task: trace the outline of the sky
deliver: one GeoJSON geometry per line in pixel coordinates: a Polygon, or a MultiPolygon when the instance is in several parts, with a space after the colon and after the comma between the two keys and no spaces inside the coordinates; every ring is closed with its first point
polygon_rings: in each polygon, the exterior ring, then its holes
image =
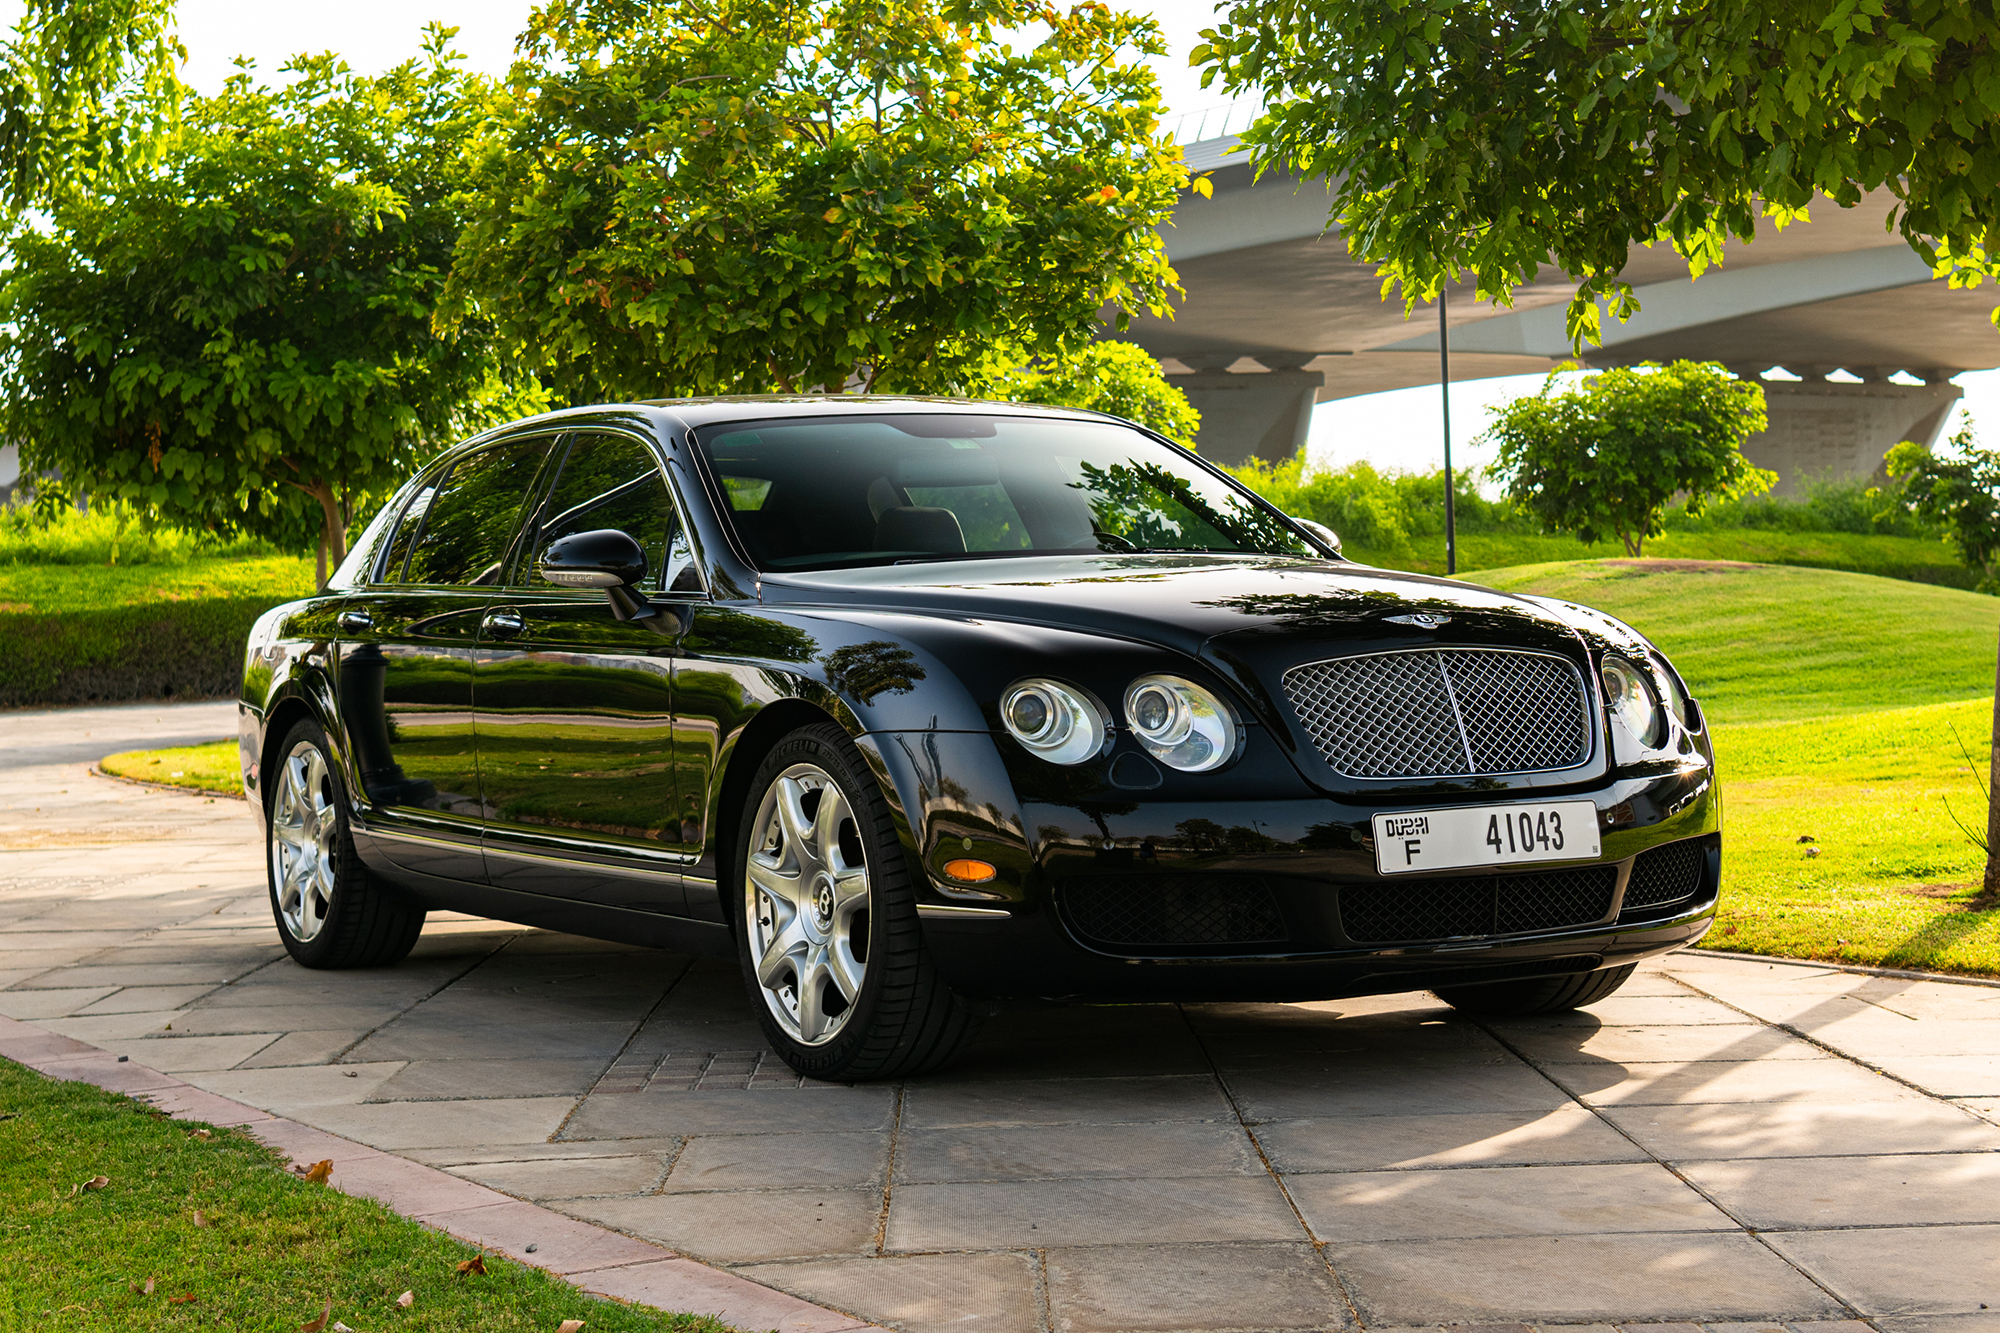
{"type": "MultiPolygon", "coordinates": [[[[334,50],[359,72],[378,73],[417,52],[422,28],[432,20],[459,27],[456,44],[472,69],[499,74],[511,63],[514,38],[533,5],[527,0],[345,0],[338,5],[275,4],[267,0],[180,0],[178,26],[190,56],[182,77],[202,92],[215,92],[232,71],[236,55],[248,55],[270,77],[295,53],[334,50]]],[[[1337,467],[1363,459],[1385,469],[1430,470],[1441,465],[1443,436],[1438,389],[1421,387],[1328,402],[1316,409],[1307,448],[1314,464],[1337,467]]],[[[1214,107],[1228,100],[1217,90],[1201,90],[1198,73],[1187,68],[1186,55],[1216,12],[1207,0],[1171,0],[1150,7],[1167,40],[1169,55],[1155,61],[1171,123],[1176,116],[1214,107]]],[[[1488,424],[1490,407],[1541,389],[1540,375],[1455,383],[1451,395],[1454,466],[1484,468],[1493,452],[1474,442],[1488,424]]],[[[1963,407],[1976,422],[2000,422],[2000,370],[1969,373],[1956,379],[1967,392],[1963,407]]],[[[0,0],[0,23],[11,26],[21,10],[20,0],[0,0]]]]}

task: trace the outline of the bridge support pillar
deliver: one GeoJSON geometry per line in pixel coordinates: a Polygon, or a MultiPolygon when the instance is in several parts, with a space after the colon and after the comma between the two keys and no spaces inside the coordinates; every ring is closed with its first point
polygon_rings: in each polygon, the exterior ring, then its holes
{"type": "Polygon", "coordinates": [[[1210,462],[1235,467],[1253,457],[1272,462],[1287,462],[1304,447],[1318,390],[1326,382],[1323,373],[1300,368],[1312,354],[1304,354],[1289,364],[1275,357],[1276,367],[1263,372],[1232,373],[1225,366],[1199,367],[1193,373],[1167,376],[1169,382],[1182,389],[1202,417],[1197,439],[1199,454],[1210,462]]]}
{"type": "Polygon", "coordinates": [[[1921,385],[1898,385],[1882,379],[1859,384],[1823,381],[1765,382],[1768,429],[1744,441],[1743,454],[1755,465],[1778,473],[1774,496],[1799,496],[1815,481],[1881,478],[1884,455],[1899,442],[1911,440],[1932,448],[1943,433],[1963,392],[1940,372],[1921,385]]]}

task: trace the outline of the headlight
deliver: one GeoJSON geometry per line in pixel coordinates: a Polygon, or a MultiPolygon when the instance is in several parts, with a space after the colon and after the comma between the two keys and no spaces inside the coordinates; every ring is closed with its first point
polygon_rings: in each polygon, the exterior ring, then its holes
{"type": "Polygon", "coordinates": [[[1215,769],[1234,757],[1240,732],[1232,710],[1213,694],[1181,678],[1161,675],[1143,677],[1130,684],[1124,698],[1125,716],[1138,740],[1153,756],[1172,767],[1191,773],[1215,769]]]}
{"type": "Polygon", "coordinates": [[[1600,672],[1607,703],[1612,713],[1641,744],[1647,747],[1657,746],[1664,738],[1665,726],[1664,717],[1653,687],[1641,669],[1625,659],[1607,655],[1602,661],[1600,672]]]}
{"type": "Polygon", "coordinates": [[[1107,722],[1097,704],[1081,691],[1047,679],[1029,679],[1017,683],[1008,689],[1001,700],[1001,718],[1008,732],[1031,752],[1054,763],[1068,765],[1084,762],[1099,753],[1107,734],[1107,722]]]}

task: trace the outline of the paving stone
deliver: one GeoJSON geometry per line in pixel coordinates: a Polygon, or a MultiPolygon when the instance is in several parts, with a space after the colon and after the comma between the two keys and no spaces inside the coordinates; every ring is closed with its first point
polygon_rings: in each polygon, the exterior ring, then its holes
{"type": "Polygon", "coordinates": [[[46,989],[0,991],[0,1015],[21,1020],[34,1020],[75,1014],[114,991],[110,986],[87,987],[66,984],[46,989]]]}
{"type": "Polygon", "coordinates": [[[259,1068],[245,1067],[187,1074],[188,1081],[206,1090],[254,1106],[287,1114],[302,1114],[317,1106],[364,1103],[381,1083],[395,1075],[403,1067],[395,1061],[353,1065],[259,1068]]]}
{"type": "Polygon", "coordinates": [[[1983,1152],[1966,1154],[1933,1153],[1839,1159],[1778,1159],[1689,1163],[1682,1168],[1689,1178],[1750,1226],[1763,1229],[1923,1225],[1941,1223],[2000,1223],[2000,1154],[1983,1152]]]}
{"type": "Polygon", "coordinates": [[[528,1199],[570,1198],[580,1196],[627,1195],[651,1192],[661,1181],[666,1169],[661,1157],[651,1155],[486,1163],[452,1167],[451,1173],[515,1196],[528,1199]]]}
{"type": "Polygon", "coordinates": [[[436,1100],[563,1095],[582,1096],[595,1080],[607,1062],[599,1058],[571,1059],[528,1058],[508,1060],[422,1060],[409,1063],[372,1093],[373,1101],[436,1100]]]}
{"type": "Polygon", "coordinates": [[[330,1062],[366,1035],[364,1031],[345,1030],[333,1031],[306,1030],[287,1032],[275,1042],[239,1064],[240,1069],[316,1065],[330,1062]]]}
{"type": "Polygon", "coordinates": [[[1047,1259],[1050,1310],[1057,1333],[1175,1333],[1222,1328],[1250,1328],[1269,1331],[1346,1329],[1354,1326],[1347,1306],[1319,1254],[1308,1244],[1233,1245],[1167,1245],[1051,1250],[1047,1259]]]}
{"type": "Polygon", "coordinates": [[[688,1139],[664,1185],[665,1192],[759,1189],[820,1189],[880,1185],[888,1146],[886,1133],[790,1133],[761,1135],[751,1134],[705,1136],[688,1139]]]}
{"type": "Polygon", "coordinates": [[[1886,1072],[1940,1097],[1982,1097],[2000,1095],[2000,1055],[1885,1056],[1870,1061],[1886,1072]]]}
{"type": "Polygon", "coordinates": [[[278,1006],[236,1006],[196,1007],[184,1011],[174,1019],[175,1030],[198,1034],[222,1034],[252,1032],[290,1031],[307,1024],[322,1029],[338,1028],[366,1032],[394,1019],[399,1012],[394,1008],[357,1005],[324,1005],[305,1010],[293,1005],[278,1006]]]}
{"type": "Polygon", "coordinates": [[[1338,1068],[1300,1067],[1231,1075],[1228,1086],[1249,1120],[1260,1121],[1358,1115],[1418,1116],[1427,1114],[1545,1112],[1572,1104],[1572,1099],[1538,1072],[1522,1064],[1470,1066],[1456,1069],[1401,1069],[1392,1061],[1370,1061],[1338,1068]]]}
{"type": "Polygon", "coordinates": [[[1120,1123],[1175,1120],[1234,1120],[1234,1113],[1211,1077],[1194,1077],[1025,1080],[997,1084],[928,1082],[911,1087],[906,1095],[902,1124],[909,1129],[1081,1123],[1120,1123]]]}
{"type": "Polygon", "coordinates": [[[399,1019],[369,1036],[348,1058],[364,1060],[414,1060],[565,1058],[600,1055],[607,1063],[622,1049],[633,1031],[630,1023],[586,1022],[510,1023],[486,1020],[458,1020],[420,1010],[399,1019]]]}
{"type": "MultiPolygon", "coordinates": [[[[1987,1312],[1889,1317],[1879,1317],[1873,1322],[1888,1333],[2000,1333],[2000,1307],[1987,1312]]],[[[1857,1321],[1851,1325],[1852,1333],[1858,1333],[1869,1328],[1868,1324],[1857,1321]]],[[[1798,1333],[1818,1333],[1821,1326],[1815,1325],[1810,1328],[1801,1328],[1798,1333]]]]}
{"type": "Polygon", "coordinates": [[[682,1253],[711,1262],[735,1264],[795,1257],[860,1254],[873,1244],[881,1202],[880,1190],[809,1190],[797,1191],[673,1194],[616,1199],[556,1201],[553,1205],[568,1214],[648,1239],[682,1253]]]}
{"type": "Polygon", "coordinates": [[[1922,1097],[1889,1079],[1841,1061],[1709,1062],[1685,1066],[1655,1065],[1550,1066],[1550,1075],[1585,1101],[1598,1106],[1786,1101],[1854,1104],[1869,1102],[1919,1102],[1922,1097]]]}
{"type": "Polygon", "coordinates": [[[499,1145],[448,1146],[435,1148],[415,1148],[399,1150],[398,1155],[427,1164],[446,1168],[494,1163],[548,1160],[582,1161],[592,1158],[649,1155],[668,1160],[682,1148],[684,1140],[676,1138],[637,1138],[600,1141],[561,1141],[499,1145]]]}
{"type": "MultiPolygon", "coordinates": [[[[594,1226],[534,1204],[508,1199],[482,1206],[428,1210],[412,1207],[398,1209],[415,1218],[464,1239],[558,1274],[585,1272],[625,1264],[662,1260],[677,1257],[655,1245],[594,1226]]],[[[475,1190],[468,1182],[457,1181],[458,1185],[475,1190]]]]}
{"type": "Polygon", "coordinates": [[[1594,1029],[1575,1027],[1518,1030],[1510,1034],[1515,1046],[1529,1058],[1543,1063],[1573,1064],[1609,1061],[1623,1064],[1672,1062],[1774,1060],[1817,1060],[1829,1058],[1823,1050],[1769,1027],[1749,1024],[1729,1026],[1716,1024],[1691,1026],[1601,1027],[1594,1029]]]}
{"type": "Polygon", "coordinates": [[[1033,1260],[1025,1254],[997,1253],[823,1259],[792,1263],[750,1265],[734,1270],[746,1277],[910,1333],[1022,1333],[1041,1325],[1033,1260]]]}
{"type": "Polygon", "coordinates": [[[1270,1121],[1256,1128],[1257,1139],[1274,1166],[1284,1172],[1344,1171],[1441,1166],[1633,1161],[1647,1160],[1645,1153],[1587,1109],[1570,1105],[1541,1112],[1522,1114],[1447,1114],[1396,1116],[1358,1116],[1321,1120],[1270,1121]]]}
{"type": "MultiPolygon", "coordinates": [[[[96,988],[103,992],[128,986],[152,986],[217,985],[251,972],[269,959],[234,963],[171,963],[88,965],[62,968],[39,979],[37,983],[82,989],[96,988]]],[[[9,990],[7,997],[24,992],[9,990]]]]}
{"type": "Polygon", "coordinates": [[[1979,1314],[1982,1306],[2000,1312],[2000,1226],[1972,1225],[1777,1233],[1765,1236],[1769,1244],[1868,1316],[1979,1314]]]}
{"type": "MultiPolygon", "coordinates": [[[[574,1279],[584,1290],[626,1302],[640,1302],[660,1308],[708,1315],[733,1327],[787,1333],[839,1333],[868,1327],[842,1312],[823,1308],[692,1261],[676,1259],[593,1270],[574,1279]]],[[[978,1316],[961,1313],[960,1319],[970,1321],[978,1316]]],[[[984,1327],[966,1321],[964,1328],[984,1327]]]]}
{"type": "Polygon", "coordinates": [[[1733,1222],[1659,1164],[1566,1165],[1286,1176],[1286,1185],[1317,1239],[1329,1241],[1425,1240],[1507,1236],[1598,1235],[1622,1233],[1735,1229],[1733,1222]]]}
{"type": "Polygon", "coordinates": [[[1686,1234],[1552,1237],[1336,1245],[1328,1248],[1329,1258],[1359,1308],[1364,1325],[1521,1320],[1527,1322],[1737,1320],[1780,1315],[1787,1319],[1825,1318],[1846,1314],[1829,1296],[1756,1241],[1739,1235],[1686,1234]]]}
{"type": "Polygon", "coordinates": [[[1944,1153],[2000,1149],[2000,1129],[1952,1106],[1922,1101],[1844,1103],[1804,1102],[1610,1106],[1603,1114],[1650,1151],[1671,1161],[1769,1157],[1816,1157],[1890,1153],[1916,1148],[1944,1153]]]}
{"type": "MultiPolygon", "coordinates": [[[[1768,1321],[1764,1322],[1739,1322],[1707,1323],[1700,1326],[1702,1333],[1793,1333],[1788,1324],[1768,1321]]],[[[1817,1323],[1806,1326],[1816,1333],[1825,1333],[1827,1325],[1817,1323]]],[[[1841,1321],[1858,1325],[1851,1333],[1858,1333],[1867,1326],[1864,1321],[1841,1321]]]]}
{"type": "Polygon", "coordinates": [[[101,1046],[109,1042],[137,1039],[157,1033],[166,1033],[180,1015],[180,1011],[170,1010],[164,1012],[111,1014],[82,1017],[46,1018],[37,1020],[37,1025],[49,1031],[101,1046]]]}
{"type": "Polygon", "coordinates": [[[1265,1170],[1239,1125],[1210,1122],[1152,1124],[1076,1125],[904,1131],[898,1138],[897,1181],[911,1183],[1058,1178],[1238,1175],[1260,1175],[1265,1170]]]}
{"type": "Polygon", "coordinates": [[[1195,1177],[1183,1179],[1110,1179],[898,1186],[893,1193],[885,1249],[903,1251],[1220,1241],[1287,1241],[1301,1239],[1297,1218],[1269,1177],[1195,1177]]]}
{"type": "Polygon", "coordinates": [[[107,1039],[94,1044],[166,1072],[227,1070],[275,1041],[277,1033],[220,1036],[181,1036],[165,1033],[145,1038],[107,1039]]]}
{"type": "MultiPolygon", "coordinates": [[[[128,987],[115,992],[76,1012],[80,1016],[173,1010],[196,1001],[215,988],[204,985],[160,987],[128,987]]],[[[216,1029],[190,1029],[190,1031],[212,1031],[216,1029]]],[[[243,1032],[254,1029],[236,1029],[243,1032]]]]}
{"type": "Polygon", "coordinates": [[[324,1104],[312,1110],[313,1122],[335,1133],[351,1136],[386,1150],[466,1144],[493,1144],[546,1141],[576,1104],[573,1097],[354,1105],[324,1104]]]}
{"type": "Polygon", "coordinates": [[[895,1090],[879,1086],[849,1088],[810,1086],[791,1089],[756,1089],[736,1091],[649,1092],[634,1094],[602,1094],[589,1097],[563,1130],[564,1139],[581,1139],[743,1133],[753,1134],[887,1130],[895,1109],[895,1090]]]}
{"type": "Polygon", "coordinates": [[[1617,994],[1584,1008],[1546,1015],[1503,1020],[1493,1024],[1497,1030],[1508,1034],[1545,1028],[1690,1025],[1741,1025],[1748,1021],[1741,1011],[1717,1001],[1692,995],[1679,986],[1672,986],[1672,993],[1649,995],[1631,993],[1629,981],[1617,994]]]}

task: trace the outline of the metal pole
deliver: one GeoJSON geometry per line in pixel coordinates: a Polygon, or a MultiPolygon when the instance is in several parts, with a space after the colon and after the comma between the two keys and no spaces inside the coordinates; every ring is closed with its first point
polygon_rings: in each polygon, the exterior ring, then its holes
{"type": "Polygon", "coordinates": [[[1441,285],[1438,304],[1439,314],[1441,389],[1443,421],[1443,456],[1444,462],[1447,575],[1456,575],[1456,551],[1453,473],[1451,457],[1451,432],[1449,412],[1449,394],[1450,372],[1446,291],[1441,285]]]}

